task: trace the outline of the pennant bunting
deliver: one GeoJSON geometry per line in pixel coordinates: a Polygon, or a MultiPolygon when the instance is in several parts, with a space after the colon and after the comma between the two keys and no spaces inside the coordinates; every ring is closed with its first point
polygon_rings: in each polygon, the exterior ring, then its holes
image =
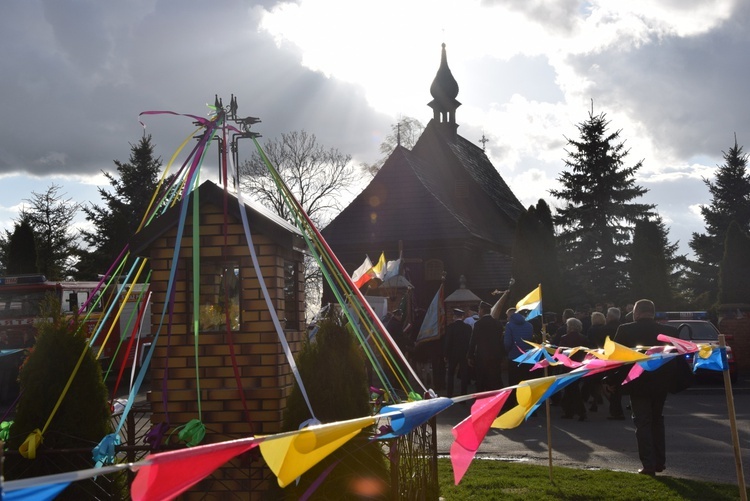
{"type": "Polygon", "coordinates": [[[472,406],[470,415],[451,430],[455,440],[450,449],[450,456],[454,474],[454,481],[457,486],[468,468],[485,436],[489,430],[492,423],[513,390],[508,389],[491,396],[476,400],[472,406]]]}
{"type": "Polygon", "coordinates": [[[210,474],[224,463],[256,446],[259,440],[251,438],[205,445],[150,455],[146,459],[147,465],[139,468],[131,487],[131,498],[135,501],[152,501],[172,499],[188,489],[210,474]]]}
{"type": "Polygon", "coordinates": [[[2,492],[2,501],[46,501],[55,499],[62,491],[70,485],[70,481],[65,483],[51,484],[38,486],[34,486],[9,492],[2,492]]]}
{"type": "Polygon", "coordinates": [[[715,346],[706,353],[703,349],[694,355],[693,370],[704,369],[718,371],[729,371],[729,366],[725,348],[715,346]]]}
{"type": "Polygon", "coordinates": [[[693,352],[698,351],[699,348],[697,344],[690,341],[680,339],[662,334],[658,334],[657,339],[663,342],[667,342],[674,346],[677,349],[678,353],[684,354],[693,352]]]}
{"type": "Polygon", "coordinates": [[[538,409],[545,400],[554,394],[562,390],[567,386],[590,374],[587,370],[576,370],[564,374],[558,375],[552,383],[538,399],[529,409],[525,415],[528,416],[538,409]]]}
{"type": "Polygon", "coordinates": [[[608,360],[615,360],[623,362],[635,362],[648,359],[648,355],[646,355],[616,342],[607,337],[605,341],[604,352],[605,358],[608,360]]]}
{"type": "Polygon", "coordinates": [[[445,397],[435,398],[386,406],[382,408],[379,414],[395,414],[390,417],[390,426],[392,431],[378,437],[380,439],[388,439],[407,434],[439,413],[453,404],[453,400],[445,397]]]}
{"type": "Polygon", "coordinates": [[[375,417],[366,417],[356,419],[309,427],[282,437],[263,441],[260,445],[260,450],[268,466],[276,476],[279,486],[284,487],[288,485],[323,459],[359,433],[362,429],[375,423],[375,417]]]}
{"type": "Polygon", "coordinates": [[[530,412],[532,408],[540,399],[545,393],[548,388],[555,382],[556,376],[549,376],[536,379],[523,381],[516,387],[516,398],[518,405],[495,419],[491,425],[493,428],[508,429],[518,427],[530,412]]]}

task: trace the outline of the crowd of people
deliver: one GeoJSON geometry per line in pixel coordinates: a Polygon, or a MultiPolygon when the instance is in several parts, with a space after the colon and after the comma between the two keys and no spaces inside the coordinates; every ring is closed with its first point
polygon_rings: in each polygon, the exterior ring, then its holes
{"type": "MultiPolygon", "coordinates": [[[[592,309],[584,306],[578,311],[565,309],[560,323],[554,312],[528,321],[522,313],[510,308],[502,312],[503,301],[507,298],[507,290],[494,306],[484,302],[480,303],[477,313],[456,309],[452,310],[453,320],[447,327],[442,346],[446,369],[445,380],[445,392],[448,397],[454,396],[455,380],[460,380],[460,394],[467,394],[470,384],[474,383],[477,393],[505,387],[503,376],[507,374],[507,387],[539,376],[529,372],[532,365],[513,362],[520,354],[531,347],[526,341],[541,342],[545,333],[549,342],[555,346],[574,347],[603,348],[607,337],[627,347],[663,345],[657,338],[658,333],[676,336],[675,328],[655,322],[655,308],[653,302],[644,299],[626,306],[624,312],[613,305],[597,305],[592,309]]],[[[552,404],[561,407],[561,418],[585,421],[589,412],[597,412],[605,397],[608,401],[608,420],[624,420],[623,392],[629,394],[629,405],[636,431],[639,454],[643,467],[638,473],[652,475],[665,470],[664,422],[662,412],[666,400],[669,376],[667,371],[661,369],[645,373],[634,381],[622,386],[629,367],[587,377],[568,385],[551,399],[552,404]]],[[[586,354],[579,350],[573,357],[581,360],[586,354]]],[[[558,367],[552,371],[565,370],[558,367]]]]}

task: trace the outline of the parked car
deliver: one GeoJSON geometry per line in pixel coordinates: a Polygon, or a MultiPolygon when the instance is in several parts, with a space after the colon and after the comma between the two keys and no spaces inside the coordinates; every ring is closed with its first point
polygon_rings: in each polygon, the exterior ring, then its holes
{"type": "MultiPolygon", "coordinates": [[[[720,333],[716,326],[709,321],[709,315],[705,312],[665,312],[656,314],[656,320],[661,323],[665,323],[677,327],[679,338],[697,343],[708,343],[714,345],[718,345],[718,337],[720,333]]],[[[727,344],[726,352],[729,368],[730,378],[733,383],[737,381],[738,374],[734,354],[729,343],[733,338],[730,336],[725,336],[725,340],[727,344]]],[[[698,369],[695,376],[712,377],[720,377],[721,373],[711,370],[698,369]]],[[[692,368],[693,358],[692,353],[688,358],[692,368]]]]}

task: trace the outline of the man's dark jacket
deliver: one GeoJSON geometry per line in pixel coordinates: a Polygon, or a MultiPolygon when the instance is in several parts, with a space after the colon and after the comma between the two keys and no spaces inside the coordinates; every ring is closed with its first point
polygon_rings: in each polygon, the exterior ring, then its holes
{"type": "Polygon", "coordinates": [[[477,367],[482,369],[498,367],[505,355],[502,334],[503,328],[501,323],[490,315],[484,315],[474,323],[468,355],[468,358],[474,359],[477,367]]]}
{"type": "MultiPolygon", "coordinates": [[[[652,319],[640,319],[636,321],[620,325],[614,339],[616,343],[632,348],[640,346],[647,348],[658,345],[668,344],[657,339],[658,334],[664,334],[671,337],[678,337],[677,329],[672,326],[658,323],[652,319]]],[[[672,376],[672,364],[668,363],[654,371],[646,371],[633,381],[623,386],[624,393],[642,396],[663,394],[667,394],[672,376]]],[[[617,380],[623,381],[632,366],[628,365],[618,371],[617,380]]]]}
{"type": "Polygon", "coordinates": [[[472,333],[472,327],[465,323],[460,319],[453,322],[447,326],[446,331],[444,350],[444,357],[451,362],[458,362],[462,363],[466,361],[467,356],[472,333]]]}

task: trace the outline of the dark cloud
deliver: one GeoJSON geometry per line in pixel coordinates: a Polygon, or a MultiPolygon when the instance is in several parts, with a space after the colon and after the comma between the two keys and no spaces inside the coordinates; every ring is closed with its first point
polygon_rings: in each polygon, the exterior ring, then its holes
{"type": "MultiPolygon", "coordinates": [[[[379,142],[361,131],[387,132],[391,120],[368,107],[361,89],[301,67],[300,54],[290,47],[278,48],[268,34],[258,31],[261,7],[238,1],[219,1],[191,4],[189,10],[179,1],[142,1],[117,3],[38,1],[30,0],[6,5],[0,25],[0,45],[17,48],[0,58],[0,97],[6,121],[0,141],[0,173],[25,172],[35,175],[95,173],[102,169],[112,170],[112,159],[127,160],[131,144],[142,134],[137,113],[148,110],[171,110],[183,113],[206,114],[217,93],[228,102],[231,93],[237,94],[241,113],[262,118],[256,129],[267,139],[287,131],[304,129],[316,134],[320,142],[348,153],[371,152],[375,159],[379,142]]],[[[150,117],[145,121],[162,157],[166,159],[192,129],[189,119],[150,117]]]]}
{"type": "Polygon", "coordinates": [[[585,55],[571,60],[577,71],[593,80],[592,95],[606,107],[615,107],[643,123],[659,149],[665,150],[685,159],[704,153],[715,155],[732,144],[735,130],[741,142],[743,137],[750,139],[750,102],[745,98],[750,69],[744,62],[750,50],[750,33],[746,28],[750,19],[750,8],[746,2],[738,2],[731,18],[716,29],[703,34],[686,37],[668,36],[653,39],[637,48],[611,49],[601,53],[585,55]]]}

